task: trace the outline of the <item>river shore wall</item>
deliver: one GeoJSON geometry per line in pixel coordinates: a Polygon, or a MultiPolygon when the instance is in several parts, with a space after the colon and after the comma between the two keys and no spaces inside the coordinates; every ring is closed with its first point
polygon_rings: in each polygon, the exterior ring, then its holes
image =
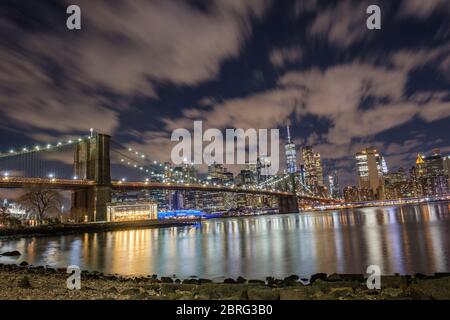
{"type": "Polygon", "coordinates": [[[41,267],[32,267],[22,261],[22,265],[0,265],[0,300],[38,300],[42,299],[59,300],[209,300],[405,300],[420,299],[443,300],[450,299],[450,274],[436,274],[432,276],[419,275],[411,276],[381,276],[381,290],[369,290],[363,275],[334,275],[317,274],[308,279],[300,279],[295,275],[282,279],[267,278],[266,281],[256,280],[247,280],[241,277],[237,279],[227,279],[222,283],[214,283],[210,280],[193,278],[183,280],[153,275],[142,277],[127,278],[114,275],[105,275],[101,273],[83,271],[81,275],[81,290],[67,290],[66,282],[69,275],[65,269],[57,269],[41,267]]]}
{"type": "Polygon", "coordinates": [[[129,230],[149,228],[160,228],[181,226],[192,225],[200,223],[201,219],[172,219],[168,220],[149,220],[139,221],[117,222],[110,222],[70,224],[46,225],[32,227],[8,228],[0,229],[0,238],[14,238],[56,235],[89,233],[125,230],[129,230]]]}

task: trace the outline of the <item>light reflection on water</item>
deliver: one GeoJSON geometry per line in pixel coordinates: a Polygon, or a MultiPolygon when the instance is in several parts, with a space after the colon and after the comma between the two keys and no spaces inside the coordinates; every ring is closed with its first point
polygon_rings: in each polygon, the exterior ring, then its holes
{"type": "Polygon", "coordinates": [[[196,276],[218,280],[228,277],[264,278],[268,276],[283,277],[293,274],[307,277],[316,272],[335,273],[364,273],[368,265],[378,264],[385,274],[399,273],[404,274],[443,272],[450,272],[450,204],[431,204],[430,205],[358,209],[329,212],[251,217],[210,220],[201,225],[163,229],[149,229],[51,237],[21,239],[8,241],[0,241],[0,252],[18,250],[24,254],[19,259],[0,257],[0,263],[18,263],[23,260],[35,265],[47,265],[64,268],[74,263],[84,269],[101,271],[109,274],[136,275],[158,274],[162,276],[174,274],[182,278],[196,276]]]}

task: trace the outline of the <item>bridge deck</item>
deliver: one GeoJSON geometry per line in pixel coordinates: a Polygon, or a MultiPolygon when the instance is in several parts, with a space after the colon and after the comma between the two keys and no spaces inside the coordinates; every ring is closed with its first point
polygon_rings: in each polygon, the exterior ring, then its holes
{"type": "MultiPolygon", "coordinates": [[[[294,196],[295,194],[288,192],[264,190],[253,188],[245,188],[218,186],[199,184],[179,184],[169,183],[147,182],[132,182],[112,181],[111,186],[113,190],[185,190],[209,192],[226,192],[274,196],[294,196]]],[[[0,179],[0,188],[25,188],[35,186],[42,186],[47,188],[63,190],[72,190],[89,189],[96,186],[95,181],[91,180],[60,179],[16,177],[4,177],[0,179]]],[[[301,195],[297,197],[304,200],[324,202],[335,203],[340,202],[333,199],[305,196],[301,195]]]]}

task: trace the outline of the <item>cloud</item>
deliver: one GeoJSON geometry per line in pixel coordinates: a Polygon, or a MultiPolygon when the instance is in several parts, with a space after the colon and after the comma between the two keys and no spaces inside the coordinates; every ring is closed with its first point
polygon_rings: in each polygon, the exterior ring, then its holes
{"type": "Polygon", "coordinates": [[[425,1],[421,0],[403,0],[400,7],[399,12],[399,17],[413,17],[421,19],[425,19],[429,17],[433,13],[439,10],[442,12],[450,12],[450,2],[446,0],[429,0],[425,1]]]}
{"type": "Polygon", "coordinates": [[[48,130],[63,133],[86,131],[93,127],[106,133],[111,133],[118,127],[118,113],[104,106],[105,100],[98,96],[88,96],[80,95],[70,89],[59,88],[41,66],[33,58],[4,48],[0,53],[0,60],[2,60],[2,68],[0,68],[0,111],[6,119],[0,120],[7,128],[11,120],[14,124],[14,128],[23,128],[25,133],[36,132],[36,130],[48,130]]]}
{"type": "Polygon", "coordinates": [[[364,1],[341,0],[335,5],[331,5],[316,11],[316,16],[308,30],[308,35],[313,38],[322,38],[335,45],[342,47],[347,47],[353,43],[370,37],[370,35],[374,33],[367,29],[366,24],[367,15],[366,10],[369,5],[378,3],[375,1],[364,1]]]}
{"type": "Polygon", "coordinates": [[[288,48],[277,48],[272,50],[269,55],[270,60],[272,64],[275,68],[281,68],[289,64],[295,63],[300,61],[302,57],[302,52],[300,47],[292,47],[288,48]]]}
{"type": "Polygon", "coordinates": [[[86,1],[81,0],[69,3],[80,5],[82,13],[82,31],[74,31],[52,28],[29,33],[4,16],[0,16],[2,31],[17,36],[11,45],[0,46],[0,111],[3,117],[0,123],[11,130],[21,128],[26,135],[88,131],[92,127],[99,131],[112,134],[120,125],[119,111],[133,110],[130,105],[131,98],[136,95],[156,97],[155,85],[162,83],[193,86],[216,77],[223,62],[239,55],[241,47],[251,33],[251,22],[262,17],[271,3],[267,0],[231,1],[211,1],[201,9],[185,1],[141,0],[130,2],[86,1]]]}

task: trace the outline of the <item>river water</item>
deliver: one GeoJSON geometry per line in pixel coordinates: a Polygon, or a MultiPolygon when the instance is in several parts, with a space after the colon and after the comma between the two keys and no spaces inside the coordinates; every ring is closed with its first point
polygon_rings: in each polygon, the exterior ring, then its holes
{"type": "Polygon", "coordinates": [[[450,203],[411,206],[370,208],[282,215],[260,216],[209,220],[199,225],[161,229],[150,229],[48,237],[40,237],[0,241],[0,252],[15,250],[23,252],[20,258],[0,257],[0,263],[20,263],[23,259],[33,265],[47,265],[64,268],[70,265],[78,265],[83,269],[101,271],[109,274],[175,276],[182,278],[194,276],[219,280],[229,277],[243,276],[248,279],[263,279],[268,276],[283,277],[294,274],[306,277],[318,272],[333,273],[364,273],[369,265],[380,265],[383,274],[406,274],[444,272],[450,272],[450,203]]]}

